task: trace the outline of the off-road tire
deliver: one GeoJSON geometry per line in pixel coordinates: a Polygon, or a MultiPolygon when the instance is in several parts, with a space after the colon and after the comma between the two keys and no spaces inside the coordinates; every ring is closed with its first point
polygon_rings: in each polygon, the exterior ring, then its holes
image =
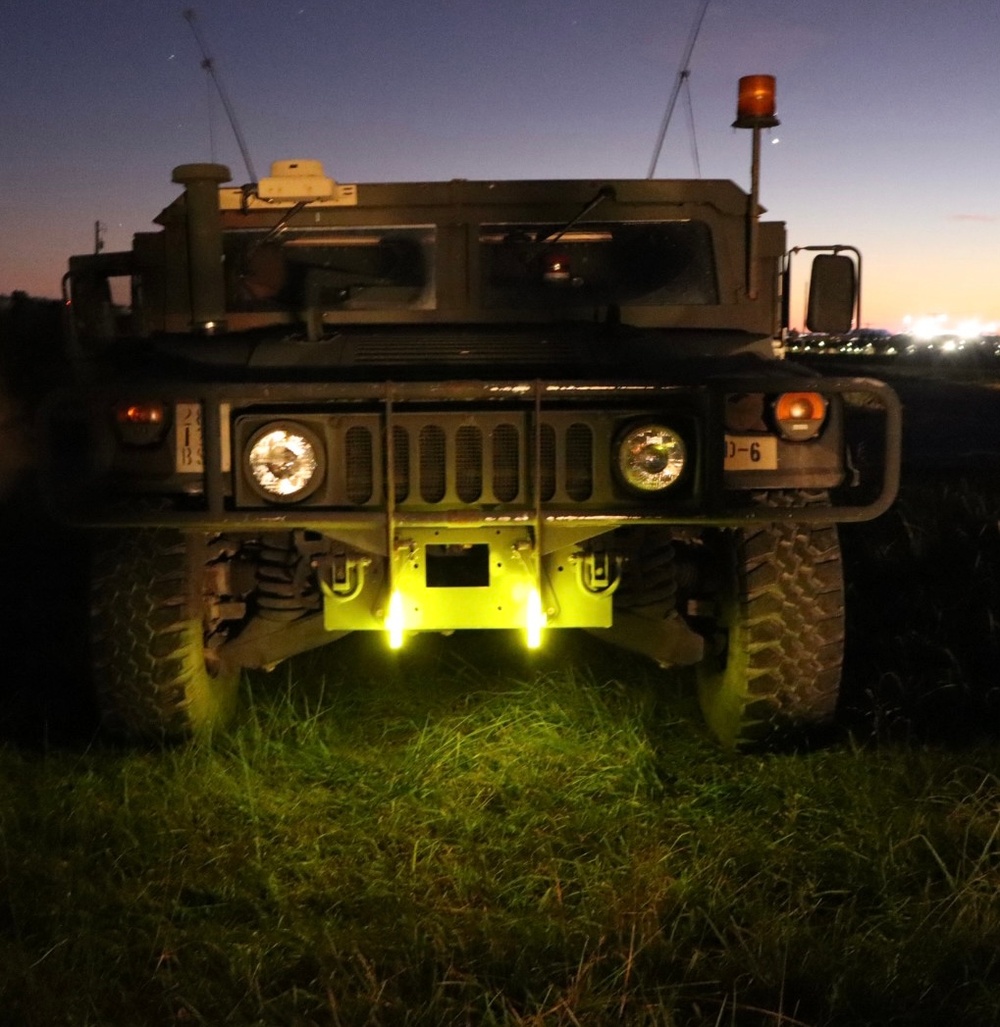
{"type": "Polygon", "coordinates": [[[207,536],[157,528],[114,532],[95,545],[91,582],[91,620],[92,674],[103,725],[113,735],[124,740],[162,744],[208,734],[228,722],[235,707],[239,671],[227,669],[205,656],[204,627],[207,549],[207,536]]]}
{"type": "MultiPolygon", "coordinates": [[[[842,561],[838,535],[834,524],[758,523],[734,530],[716,532],[708,540],[718,556],[722,582],[714,598],[715,621],[706,656],[698,668],[698,698],[708,728],[726,746],[746,750],[769,748],[808,740],[833,721],[839,694],[844,645],[844,609],[842,561]]],[[[825,502],[825,494],[768,493],[764,502],[775,505],[825,502]]]]}

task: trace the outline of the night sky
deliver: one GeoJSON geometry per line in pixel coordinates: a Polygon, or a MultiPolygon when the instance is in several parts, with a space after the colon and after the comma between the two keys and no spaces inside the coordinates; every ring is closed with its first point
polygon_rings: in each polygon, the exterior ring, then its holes
{"type": "MultiPolygon", "coordinates": [[[[169,180],[174,165],[202,159],[227,163],[238,183],[249,177],[183,10],[189,6],[237,114],[259,177],[279,158],[318,158],[337,181],[644,176],[700,0],[236,0],[3,0],[0,39],[0,233],[0,295],[19,288],[38,296],[56,296],[68,254],[92,251],[95,221],[104,222],[106,249],[123,249],[179,191],[169,180]]],[[[788,222],[790,244],[853,243],[864,252],[864,323],[899,330],[907,314],[1000,321],[1000,0],[966,0],[954,5],[922,0],[712,0],[694,51],[690,80],[694,133],[682,94],[656,171],[659,177],[690,177],[701,176],[749,183],[749,133],[732,130],[737,78],[761,72],[777,76],[780,126],[764,138],[761,198],[771,217],[788,222]]]]}

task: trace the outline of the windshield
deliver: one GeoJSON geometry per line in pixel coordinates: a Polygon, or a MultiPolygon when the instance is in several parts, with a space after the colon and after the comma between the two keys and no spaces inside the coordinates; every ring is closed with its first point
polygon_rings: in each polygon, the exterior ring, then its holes
{"type": "Polygon", "coordinates": [[[483,306],[494,308],[570,308],[610,304],[638,306],[699,305],[719,303],[711,234],[707,223],[688,221],[584,223],[565,231],[553,223],[483,224],[480,231],[483,306]]]}
{"type": "Polygon", "coordinates": [[[228,232],[225,236],[228,306],[230,310],[259,311],[287,308],[315,308],[329,310],[432,309],[436,306],[433,268],[434,226],[405,226],[302,230],[286,230],[277,235],[263,231],[228,232]]]}

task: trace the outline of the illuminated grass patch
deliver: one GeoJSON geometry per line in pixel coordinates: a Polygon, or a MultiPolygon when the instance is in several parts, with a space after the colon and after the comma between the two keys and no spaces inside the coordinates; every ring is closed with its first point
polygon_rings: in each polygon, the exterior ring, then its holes
{"type": "Polygon", "coordinates": [[[153,754],[98,750],[33,757],[1,749],[4,896],[0,908],[0,963],[8,1021],[27,1025],[190,1022],[210,1024],[579,1024],[934,1023],[943,1008],[970,1023],[987,1023],[1000,1012],[999,755],[990,746],[960,754],[918,749],[864,750],[848,744],[812,755],[738,758],[720,753],[702,734],[682,686],[641,663],[623,663],[589,640],[557,642],[532,664],[513,642],[472,637],[424,643],[396,659],[371,640],[352,640],[253,682],[253,699],[238,730],[218,744],[153,754]]]}

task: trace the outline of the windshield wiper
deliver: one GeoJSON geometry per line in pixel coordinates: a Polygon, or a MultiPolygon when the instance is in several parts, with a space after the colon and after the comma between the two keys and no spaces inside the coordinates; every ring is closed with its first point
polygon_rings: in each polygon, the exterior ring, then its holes
{"type": "Polygon", "coordinates": [[[555,234],[547,237],[540,241],[546,246],[554,244],[600,204],[609,199],[616,200],[616,191],[611,185],[602,185],[594,198],[587,202],[581,210],[555,234]]]}

